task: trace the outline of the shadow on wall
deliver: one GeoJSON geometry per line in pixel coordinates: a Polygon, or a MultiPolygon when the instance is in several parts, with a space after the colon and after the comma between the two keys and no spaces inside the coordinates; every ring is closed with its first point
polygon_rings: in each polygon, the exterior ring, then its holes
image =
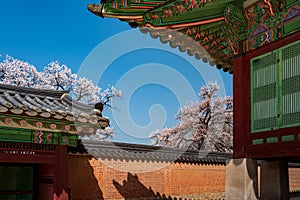
{"type": "Polygon", "coordinates": [[[100,200],[104,200],[103,194],[98,183],[98,181],[96,177],[95,178],[94,170],[90,163],[90,157],[86,156],[69,156],[68,160],[69,172],[68,177],[69,175],[69,190],[70,188],[69,195],[70,195],[69,199],[87,199],[91,200],[95,199],[100,200]]]}
{"type": "MultiPolygon", "coordinates": [[[[126,199],[140,198],[155,199],[175,200],[177,200],[177,199],[178,198],[167,197],[165,194],[161,194],[157,192],[155,193],[151,188],[151,187],[148,188],[140,182],[137,175],[134,175],[130,173],[128,173],[127,176],[127,180],[124,180],[122,184],[118,183],[117,181],[113,180],[113,184],[120,194],[126,199]]],[[[178,199],[179,200],[181,200],[181,198],[178,199]]]]}

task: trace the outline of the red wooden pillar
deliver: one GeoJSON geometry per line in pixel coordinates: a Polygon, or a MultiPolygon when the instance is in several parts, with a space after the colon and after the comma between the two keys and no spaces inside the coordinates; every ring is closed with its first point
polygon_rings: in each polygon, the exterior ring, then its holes
{"type": "Polygon", "coordinates": [[[249,116],[249,105],[246,103],[250,101],[249,93],[250,95],[249,86],[250,82],[250,78],[249,69],[245,61],[245,56],[241,55],[233,59],[233,67],[234,71],[233,78],[233,86],[234,108],[234,115],[233,122],[234,126],[233,131],[233,158],[246,158],[245,151],[245,146],[247,142],[246,139],[247,128],[246,123],[247,125],[247,120],[250,120],[248,114],[249,116]]]}
{"type": "Polygon", "coordinates": [[[68,200],[68,182],[67,159],[67,146],[65,145],[58,145],[58,153],[56,161],[54,165],[54,200],[68,200]]]}

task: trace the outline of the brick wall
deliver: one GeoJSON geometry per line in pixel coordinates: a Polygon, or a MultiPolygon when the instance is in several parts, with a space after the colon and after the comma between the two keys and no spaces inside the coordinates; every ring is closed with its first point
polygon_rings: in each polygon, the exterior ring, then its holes
{"type": "Polygon", "coordinates": [[[289,168],[289,184],[290,190],[291,192],[300,191],[300,168],[289,168]]]}
{"type": "Polygon", "coordinates": [[[70,155],[68,156],[69,186],[72,200],[117,199],[142,199],[147,197],[147,199],[173,199],[177,198],[198,199],[223,199],[225,188],[225,166],[219,165],[205,165],[181,163],[174,163],[147,161],[117,160],[99,160],[87,155],[70,155]]]}
{"type": "Polygon", "coordinates": [[[70,199],[83,200],[94,200],[103,199],[102,188],[104,184],[104,170],[103,165],[95,165],[95,160],[92,160],[90,156],[79,156],[74,155],[68,157],[68,185],[70,194],[69,197],[70,199]],[[100,174],[102,171],[102,177],[100,174]]]}
{"type": "MultiPolygon", "coordinates": [[[[97,160],[91,156],[79,154],[68,154],[68,171],[70,194],[70,199],[74,200],[125,199],[129,200],[134,199],[180,199],[224,199],[225,183],[225,166],[221,165],[203,164],[174,163],[149,161],[115,160],[97,160]]],[[[289,168],[289,177],[290,191],[300,191],[300,168],[289,168]]],[[[257,171],[260,172],[260,167],[257,171]]],[[[260,178],[260,173],[257,174],[260,178]]]]}
{"type": "Polygon", "coordinates": [[[166,173],[165,180],[165,193],[173,195],[192,194],[211,193],[225,192],[225,166],[219,165],[200,165],[196,164],[176,163],[177,164],[172,164],[168,166],[165,170],[165,175],[166,173]]]}

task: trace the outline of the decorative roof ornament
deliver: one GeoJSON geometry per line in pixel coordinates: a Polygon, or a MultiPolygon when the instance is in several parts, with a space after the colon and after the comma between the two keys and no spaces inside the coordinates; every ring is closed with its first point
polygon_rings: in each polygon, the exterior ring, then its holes
{"type": "Polygon", "coordinates": [[[103,18],[104,17],[102,13],[102,6],[103,8],[102,4],[88,4],[88,10],[94,14],[103,18]]]}

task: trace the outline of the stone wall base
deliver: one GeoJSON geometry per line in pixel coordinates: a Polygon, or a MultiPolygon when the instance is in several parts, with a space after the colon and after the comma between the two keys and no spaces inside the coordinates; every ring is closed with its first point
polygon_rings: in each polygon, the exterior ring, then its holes
{"type": "Polygon", "coordinates": [[[239,159],[232,159],[227,161],[226,168],[226,176],[225,195],[227,200],[257,200],[258,198],[258,178],[257,165],[257,161],[252,159],[246,158],[243,158],[239,159]]]}

